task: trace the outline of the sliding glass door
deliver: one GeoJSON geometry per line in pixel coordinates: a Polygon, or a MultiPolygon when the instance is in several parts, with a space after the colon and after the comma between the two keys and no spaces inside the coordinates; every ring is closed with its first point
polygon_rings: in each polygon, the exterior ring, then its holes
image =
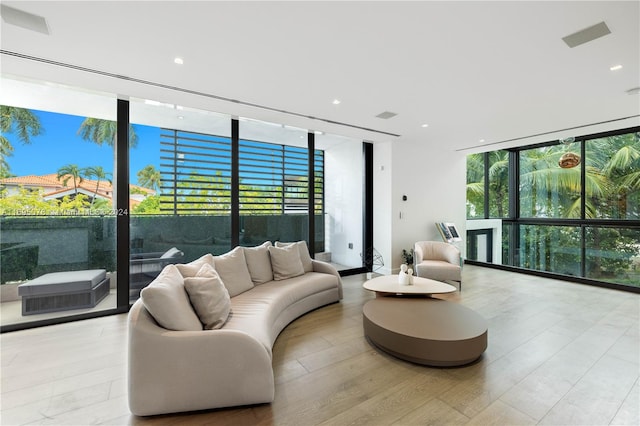
{"type": "Polygon", "coordinates": [[[116,225],[114,203],[114,163],[116,100],[115,96],[25,80],[3,77],[0,98],[3,131],[0,170],[0,254],[1,324],[4,330],[23,323],[46,323],[57,319],[116,309],[116,225]]]}

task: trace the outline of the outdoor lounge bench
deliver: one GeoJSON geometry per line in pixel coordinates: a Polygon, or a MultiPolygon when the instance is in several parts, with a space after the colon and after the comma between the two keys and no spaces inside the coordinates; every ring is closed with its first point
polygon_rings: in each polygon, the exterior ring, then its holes
{"type": "Polygon", "coordinates": [[[45,274],[18,286],[18,293],[22,298],[22,315],[29,315],[50,312],[74,309],[91,308],[96,306],[110,291],[110,280],[103,269],[87,270],[59,272],[45,274]]]}

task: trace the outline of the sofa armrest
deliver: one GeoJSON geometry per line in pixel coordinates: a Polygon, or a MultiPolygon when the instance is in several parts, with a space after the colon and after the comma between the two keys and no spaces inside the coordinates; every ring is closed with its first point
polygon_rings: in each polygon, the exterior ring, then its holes
{"type": "Polygon", "coordinates": [[[263,345],[249,334],[235,330],[171,331],[159,326],[139,299],[133,306],[129,314],[129,393],[129,404],[131,412],[141,416],[241,405],[271,402],[274,396],[274,382],[271,356],[263,345]]]}
{"type": "Polygon", "coordinates": [[[326,262],[321,261],[313,259],[312,260],[313,271],[316,272],[330,274],[336,276],[338,280],[339,292],[339,298],[342,299],[343,295],[342,283],[340,275],[334,266],[326,262]]]}

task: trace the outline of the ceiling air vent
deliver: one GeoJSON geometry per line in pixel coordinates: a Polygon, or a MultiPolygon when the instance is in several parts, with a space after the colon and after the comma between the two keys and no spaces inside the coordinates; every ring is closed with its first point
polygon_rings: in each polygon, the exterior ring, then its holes
{"type": "Polygon", "coordinates": [[[604,21],[567,36],[561,39],[571,48],[587,43],[596,39],[612,33],[604,21]]]}
{"type": "Polygon", "coordinates": [[[17,9],[4,5],[0,5],[0,15],[5,23],[17,26],[26,29],[44,34],[49,35],[49,29],[45,18],[17,9]]]}
{"type": "Polygon", "coordinates": [[[398,114],[397,113],[386,111],[375,116],[378,118],[385,119],[389,119],[394,117],[398,114]]]}

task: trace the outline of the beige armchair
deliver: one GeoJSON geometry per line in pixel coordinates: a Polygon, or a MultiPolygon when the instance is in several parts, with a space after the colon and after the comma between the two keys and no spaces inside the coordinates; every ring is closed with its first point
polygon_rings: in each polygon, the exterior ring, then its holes
{"type": "Polygon", "coordinates": [[[416,275],[420,277],[441,281],[454,281],[458,282],[461,291],[461,272],[462,272],[460,251],[453,245],[448,243],[433,241],[420,241],[415,243],[414,248],[414,267],[416,275]]]}

